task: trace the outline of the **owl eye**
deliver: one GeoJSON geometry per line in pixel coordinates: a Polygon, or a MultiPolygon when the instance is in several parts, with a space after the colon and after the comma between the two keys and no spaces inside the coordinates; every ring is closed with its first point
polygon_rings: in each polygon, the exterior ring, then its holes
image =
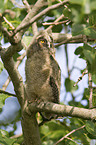
{"type": "Polygon", "coordinates": [[[42,43],[44,43],[44,40],[39,41],[42,43]]]}

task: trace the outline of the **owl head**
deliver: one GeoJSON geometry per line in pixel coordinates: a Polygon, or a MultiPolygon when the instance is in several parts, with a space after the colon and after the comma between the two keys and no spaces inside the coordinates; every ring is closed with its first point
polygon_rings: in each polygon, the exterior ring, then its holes
{"type": "Polygon", "coordinates": [[[38,35],[36,39],[39,44],[41,44],[41,46],[49,48],[51,47],[53,42],[53,38],[52,37],[50,32],[50,34],[47,32],[43,30],[40,30],[38,35]]]}
{"type": "Polygon", "coordinates": [[[40,50],[47,48],[53,56],[55,54],[55,50],[52,44],[53,44],[53,40],[51,36],[52,35],[43,30],[42,30],[40,31],[39,32],[37,35],[33,36],[33,38],[27,50],[27,58],[31,57],[34,53],[40,50]]]}
{"type": "Polygon", "coordinates": [[[49,47],[48,42],[43,36],[39,36],[39,39],[37,36],[36,41],[36,42],[39,46],[41,48],[45,47],[48,48],[49,47]]]}

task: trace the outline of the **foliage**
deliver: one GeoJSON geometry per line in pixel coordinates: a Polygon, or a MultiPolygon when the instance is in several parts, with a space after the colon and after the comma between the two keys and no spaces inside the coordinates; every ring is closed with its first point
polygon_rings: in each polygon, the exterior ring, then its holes
{"type": "MultiPolygon", "coordinates": [[[[61,8],[53,10],[37,20],[37,25],[39,30],[42,27],[45,29],[49,26],[45,26],[47,25],[42,26],[42,24],[42,23],[47,22],[54,22],[56,18],[60,17],[60,16],[63,12],[64,16],[63,20],[67,20],[70,21],[69,26],[65,25],[67,24],[54,26],[52,29],[52,32],[60,33],[61,31],[65,31],[65,27],[67,27],[67,31],[70,31],[73,37],[74,36],[81,35],[85,36],[85,42],[89,37],[95,41],[90,42],[86,42],[82,44],[84,45],[76,48],[74,54],[78,56],[80,58],[86,61],[87,68],[88,70],[92,75],[92,81],[96,86],[96,47],[95,43],[96,35],[96,0],[70,0],[66,7],[61,8]],[[70,30],[69,28],[71,28],[71,31],[70,30]]],[[[56,143],[56,142],[67,134],[71,132],[71,131],[81,127],[81,126],[85,125],[85,127],[84,128],[73,133],[57,144],[60,145],[68,145],[66,144],[74,145],[78,144],[89,145],[91,139],[96,139],[96,123],[95,123],[91,121],[85,121],[81,119],[73,118],[69,117],[65,117],[57,120],[52,120],[48,122],[47,122],[40,127],[40,132],[42,143],[42,145],[52,145],[56,143]]],[[[6,9],[12,10],[14,12],[11,14],[6,14],[6,19],[16,28],[22,21],[25,17],[27,13],[26,9],[25,9],[23,4],[20,2],[14,2],[10,0],[1,0],[0,3],[0,15],[3,14],[6,9]]],[[[65,89],[65,91],[66,97],[69,92],[71,96],[71,100],[67,102],[70,105],[79,107],[88,108],[88,98],[89,100],[90,93],[89,88],[85,88],[80,102],[77,102],[75,98],[79,96],[74,95],[74,92],[78,91],[79,87],[80,86],[73,87],[74,83],[75,84],[74,80],[70,76],[74,69],[70,70],[68,64],[67,65],[67,72],[68,76],[65,78],[63,78],[65,82],[62,84],[65,89]],[[87,104],[85,106],[81,103],[83,100],[87,100],[87,104]]],[[[14,139],[15,138],[11,138],[16,130],[16,126],[13,126],[14,130],[11,134],[11,131],[8,132],[4,130],[0,129],[0,144],[5,145],[18,145],[22,143],[23,137],[14,139]]],[[[25,32],[23,36],[23,40],[27,47],[29,45],[33,35],[33,32],[30,26],[29,29],[25,32]]],[[[9,96],[8,95],[0,94],[0,111],[2,114],[2,107],[3,107],[5,103],[5,98],[6,100],[9,96]]],[[[94,88],[93,91],[93,105],[96,106],[96,88],[94,88]]],[[[59,2],[59,0],[47,0],[49,6],[50,6],[59,2]]],[[[8,43],[8,39],[0,32],[0,40],[4,40],[4,43],[8,43]]],[[[20,112],[18,117],[9,123],[11,124],[11,123],[16,125],[16,121],[17,122],[21,120],[20,112]]],[[[8,25],[4,20],[3,25],[3,26],[7,28],[7,30],[13,31],[10,25],[8,25]]],[[[38,1],[36,0],[27,0],[30,5],[34,5],[34,3],[38,1]]],[[[22,55],[18,53],[16,53],[13,58],[14,58],[15,62],[16,62],[18,57],[22,55]]],[[[0,62],[0,75],[4,68],[2,62],[0,62]]],[[[9,124],[8,124],[1,125],[6,128],[9,124]]],[[[46,4],[42,9],[42,10],[47,7],[46,4]]],[[[68,54],[67,52],[66,59],[67,61],[68,54]]],[[[40,121],[41,117],[37,117],[40,121]]],[[[74,65],[71,67],[74,68],[74,65]]],[[[82,72],[82,70],[79,71],[82,72]]]]}

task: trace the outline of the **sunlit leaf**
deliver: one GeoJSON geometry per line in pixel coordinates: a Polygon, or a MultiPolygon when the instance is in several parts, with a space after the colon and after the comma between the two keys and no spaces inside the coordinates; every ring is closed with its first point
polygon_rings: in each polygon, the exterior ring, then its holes
{"type": "Polygon", "coordinates": [[[23,39],[23,41],[26,45],[27,47],[29,45],[32,39],[32,36],[24,36],[23,39]]]}
{"type": "Polygon", "coordinates": [[[3,145],[13,145],[13,143],[17,140],[15,139],[10,139],[8,135],[8,132],[4,130],[0,129],[0,144],[3,145]]]}
{"type": "Polygon", "coordinates": [[[4,10],[4,0],[0,0],[0,12],[1,14],[4,10]]]}
{"type": "Polygon", "coordinates": [[[0,74],[2,72],[4,67],[2,62],[0,60],[0,74]]]}
{"type": "Polygon", "coordinates": [[[73,87],[73,85],[76,83],[68,78],[66,78],[65,81],[65,87],[67,92],[71,92],[72,93],[78,89],[78,86],[73,87]]]}

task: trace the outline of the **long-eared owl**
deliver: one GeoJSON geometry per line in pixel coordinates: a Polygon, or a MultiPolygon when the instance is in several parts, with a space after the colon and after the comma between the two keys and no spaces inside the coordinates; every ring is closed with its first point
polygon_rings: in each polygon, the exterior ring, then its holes
{"type": "MultiPolygon", "coordinates": [[[[28,101],[29,100],[37,101],[35,100],[46,101],[55,103],[59,103],[60,88],[61,82],[61,73],[60,68],[55,58],[55,50],[53,46],[53,44],[51,48],[52,41],[52,37],[49,36],[47,32],[43,31],[41,31],[36,37],[33,42],[32,47],[30,47],[27,51],[27,58],[25,67],[26,79],[26,89],[28,97],[28,101]]],[[[47,116],[46,114],[45,116],[47,116]]],[[[49,116],[48,118],[50,118],[49,116]]]]}

